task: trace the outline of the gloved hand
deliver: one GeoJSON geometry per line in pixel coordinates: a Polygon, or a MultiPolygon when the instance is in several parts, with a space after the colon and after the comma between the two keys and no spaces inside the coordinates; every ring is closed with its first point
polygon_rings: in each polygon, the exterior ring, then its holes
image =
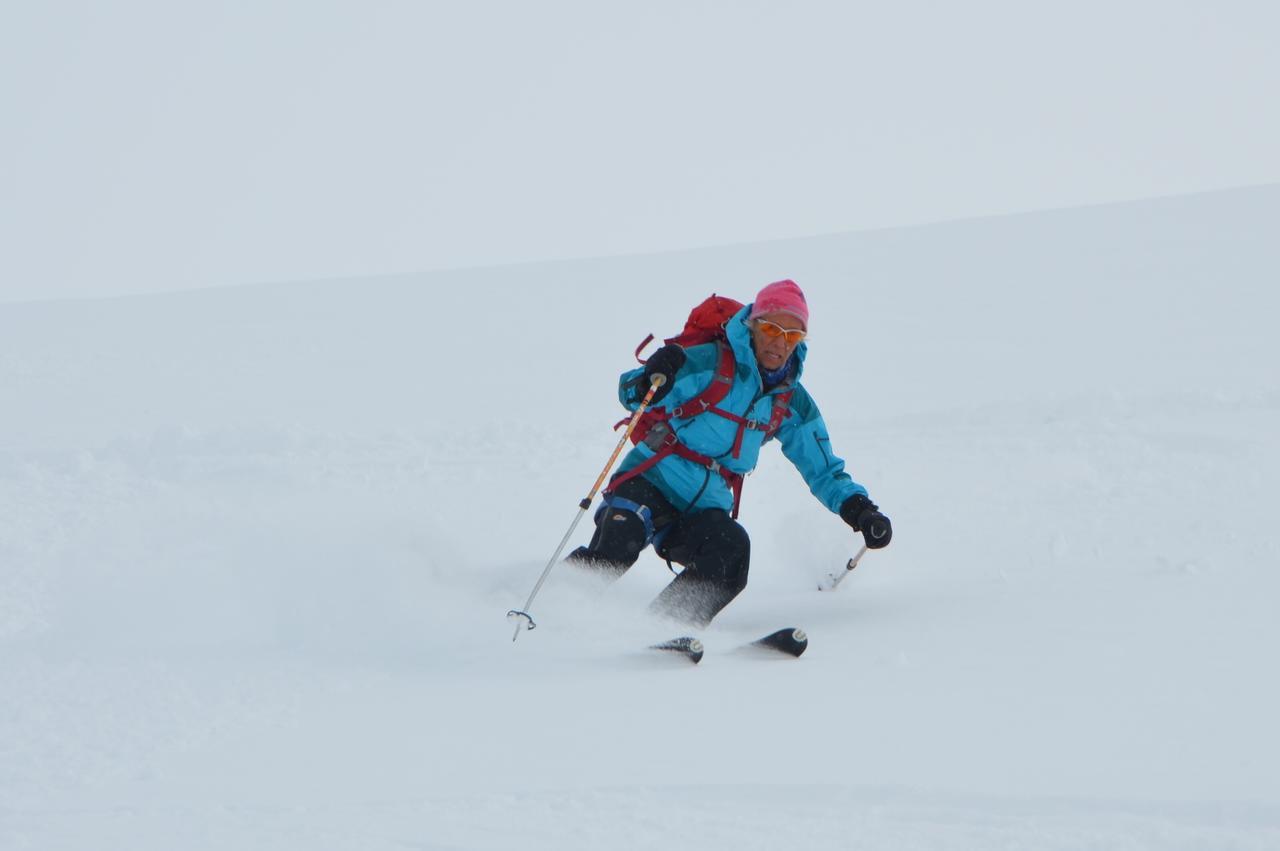
{"type": "Polygon", "coordinates": [[[644,366],[643,381],[637,392],[642,395],[647,392],[654,375],[664,375],[665,382],[654,394],[651,404],[656,404],[669,393],[674,382],[676,374],[686,361],[686,355],[682,347],[672,343],[663,346],[651,355],[644,366]]]}
{"type": "Polygon", "coordinates": [[[868,549],[879,549],[888,545],[892,536],[892,528],[889,519],[879,511],[878,507],[865,494],[857,494],[845,501],[840,507],[840,516],[856,532],[862,532],[868,549]]]}

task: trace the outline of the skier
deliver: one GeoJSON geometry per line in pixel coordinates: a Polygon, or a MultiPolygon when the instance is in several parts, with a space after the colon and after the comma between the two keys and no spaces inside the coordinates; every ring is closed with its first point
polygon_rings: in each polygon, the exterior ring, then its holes
{"type": "Polygon", "coordinates": [[[655,406],[642,440],[628,453],[605,493],[591,542],[566,557],[571,564],[615,578],[626,572],[650,544],[660,557],[685,568],[653,602],[654,611],[698,627],[706,627],[747,585],[750,551],[749,534],[736,520],[742,477],[755,468],[762,443],[775,436],[817,499],[863,536],[869,549],[885,547],[893,535],[890,521],[869,498],[867,490],[844,472],[845,462],[831,452],[828,431],[815,402],[799,382],[807,349],[808,306],[800,287],[789,279],[765,285],[753,303],[742,307],[725,322],[723,341],[683,347],[671,342],[656,351],[642,367],[622,374],[618,394],[625,408],[636,410],[656,375],[665,379],[650,403],[655,406]]]}

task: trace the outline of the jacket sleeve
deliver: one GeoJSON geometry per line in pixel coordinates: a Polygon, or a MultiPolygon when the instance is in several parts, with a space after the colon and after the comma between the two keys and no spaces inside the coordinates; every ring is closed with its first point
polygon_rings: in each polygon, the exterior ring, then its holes
{"type": "Polygon", "coordinates": [[[620,376],[618,390],[619,400],[626,410],[635,411],[643,397],[645,391],[639,390],[640,380],[643,374],[643,366],[625,372],[620,376]]]}
{"type": "Polygon", "coordinates": [[[804,388],[797,386],[791,400],[792,415],[786,419],[777,434],[783,452],[800,473],[814,496],[834,513],[838,513],[843,502],[855,494],[867,494],[866,488],[856,482],[844,471],[845,461],[832,452],[827,427],[815,403],[804,388]]]}

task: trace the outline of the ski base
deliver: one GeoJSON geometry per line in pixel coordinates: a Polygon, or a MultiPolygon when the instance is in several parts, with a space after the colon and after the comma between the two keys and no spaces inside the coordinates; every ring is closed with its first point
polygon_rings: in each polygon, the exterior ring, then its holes
{"type": "Polygon", "coordinates": [[[679,637],[674,639],[650,646],[652,649],[675,654],[682,656],[692,663],[697,664],[703,658],[705,650],[701,641],[692,637],[679,637]]]}

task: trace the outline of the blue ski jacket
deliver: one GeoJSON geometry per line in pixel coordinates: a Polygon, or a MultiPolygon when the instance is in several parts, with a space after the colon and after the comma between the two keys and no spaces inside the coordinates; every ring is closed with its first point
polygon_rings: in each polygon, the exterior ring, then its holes
{"type": "MultiPolygon", "coordinates": [[[[793,353],[794,369],[787,381],[765,393],[747,322],[752,305],[747,305],[726,323],[726,335],[736,361],[733,386],[717,407],[745,418],[767,424],[772,414],[774,397],[791,389],[790,410],[776,434],[783,453],[802,475],[815,498],[836,514],[843,502],[853,495],[868,492],[844,471],[845,462],[831,451],[828,430],[815,402],[799,382],[808,345],[802,341],[793,353]]],[[[733,493],[722,476],[693,461],[671,454],[640,475],[655,485],[678,510],[733,509],[733,493]]],[[[766,432],[747,428],[737,459],[731,454],[739,425],[712,412],[685,418],[674,418],[668,423],[686,447],[713,459],[730,471],[745,475],[755,469],[766,432]]],[[[686,348],[687,358],[661,405],[671,410],[703,393],[717,374],[718,347],[714,342],[686,348]]],[[[634,412],[647,389],[640,381],[644,368],[636,368],[620,376],[619,397],[624,407],[634,412]]],[[[657,454],[646,443],[639,443],[624,458],[618,474],[624,473],[657,454]]]]}

